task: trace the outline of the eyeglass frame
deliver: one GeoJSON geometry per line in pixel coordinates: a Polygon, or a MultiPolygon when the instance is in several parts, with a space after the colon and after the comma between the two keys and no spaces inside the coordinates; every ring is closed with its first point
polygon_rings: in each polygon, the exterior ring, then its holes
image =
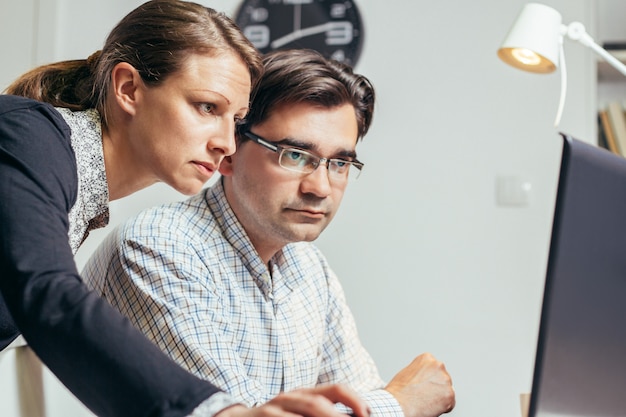
{"type": "MultiPolygon", "coordinates": [[[[252,141],[278,154],[278,162],[279,166],[289,171],[304,174],[311,174],[323,164],[326,168],[330,177],[331,172],[330,165],[333,162],[342,162],[350,165],[345,176],[346,181],[350,178],[350,169],[355,168],[358,170],[354,180],[358,179],[365,164],[355,159],[352,161],[339,158],[331,158],[321,157],[307,150],[299,148],[295,146],[283,146],[277,143],[268,140],[246,129],[242,134],[252,141]],[[308,172],[299,170],[284,166],[280,163],[283,153],[290,150],[299,152],[317,158],[317,163],[312,171],[308,172]]],[[[341,176],[335,173],[334,175],[338,175],[338,178],[342,178],[341,176]]]]}

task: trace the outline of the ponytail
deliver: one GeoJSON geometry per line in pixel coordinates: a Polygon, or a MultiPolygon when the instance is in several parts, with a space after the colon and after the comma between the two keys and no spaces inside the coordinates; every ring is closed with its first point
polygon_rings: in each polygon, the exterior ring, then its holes
{"type": "Polygon", "coordinates": [[[95,108],[101,115],[103,126],[107,126],[110,103],[111,75],[116,64],[126,61],[138,71],[143,81],[150,87],[158,85],[182,68],[187,57],[194,53],[218,53],[223,51],[234,52],[247,64],[253,85],[263,72],[260,54],[243,34],[232,19],[225,14],[193,2],[173,0],[152,0],[144,3],[128,14],[112,29],[101,50],[83,60],[64,61],[38,67],[23,75],[4,91],[9,94],[18,95],[49,103],[57,107],[64,107],[75,111],[95,108]]]}
{"type": "Polygon", "coordinates": [[[64,107],[75,111],[93,108],[95,104],[93,97],[93,73],[100,51],[98,51],[85,60],[68,60],[41,66],[34,69],[24,74],[6,88],[5,93],[26,97],[51,104],[56,107],[64,107]]]}

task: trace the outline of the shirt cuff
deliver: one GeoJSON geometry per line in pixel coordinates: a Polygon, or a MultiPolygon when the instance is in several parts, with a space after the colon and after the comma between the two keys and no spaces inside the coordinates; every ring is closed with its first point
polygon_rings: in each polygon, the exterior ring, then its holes
{"type": "Polygon", "coordinates": [[[192,413],[187,417],[212,417],[216,414],[231,406],[241,403],[232,398],[230,395],[224,392],[217,392],[204,401],[194,409],[192,413]]]}
{"type": "Polygon", "coordinates": [[[397,399],[389,392],[383,389],[379,389],[362,394],[363,400],[370,406],[371,412],[371,417],[404,417],[404,413],[397,399]]]}

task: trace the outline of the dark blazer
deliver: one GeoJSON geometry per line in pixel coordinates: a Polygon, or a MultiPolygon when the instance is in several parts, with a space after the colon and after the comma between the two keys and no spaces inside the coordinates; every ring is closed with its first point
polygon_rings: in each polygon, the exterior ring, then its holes
{"type": "Polygon", "coordinates": [[[79,277],[68,240],[69,221],[68,214],[77,198],[78,183],[76,161],[70,139],[70,129],[60,114],[51,106],[15,96],[0,95],[0,291],[5,301],[0,308],[0,346],[4,347],[18,336],[18,327],[30,346],[43,362],[75,396],[97,415],[114,417],[161,416],[183,416],[188,414],[200,403],[218,390],[215,386],[192,375],[177,365],[149,341],[103,299],[88,289],[79,277]]]}

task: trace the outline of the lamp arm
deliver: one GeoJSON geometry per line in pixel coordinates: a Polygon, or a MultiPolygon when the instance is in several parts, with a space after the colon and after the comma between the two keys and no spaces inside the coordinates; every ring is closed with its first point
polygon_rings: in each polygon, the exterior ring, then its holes
{"type": "Polygon", "coordinates": [[[623,75],[626,76],[626,65],[620,61],[596,43],[586,31],[583,24],[579,22],[571,22],[568,26],[562,25],[561,31],[571,39],[577,41],[593,50],[597,54],[603,58],[607,62],[616,69],[623,75]]]}

